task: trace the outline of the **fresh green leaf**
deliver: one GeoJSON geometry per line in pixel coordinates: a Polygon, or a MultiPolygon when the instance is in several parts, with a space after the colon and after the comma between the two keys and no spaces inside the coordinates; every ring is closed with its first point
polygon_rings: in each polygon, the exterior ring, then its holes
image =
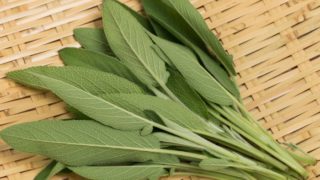
{"type": "Polygon", "coordinates": [[[228,70],[230,74],[234,75],[236,74],[235,70],[233,66],[232,56],[226,53],[226,52],[219,41],[217,37],[211,32],[203,19],[203,18],[199,13],[192,5],[189,0],[160,0],[170,7],[176,11],[185,21],[196,33],[202,40],[206,46],[209,52],[215,56],[224,67],[228,70]]]}
{"type": "Polygon", "coordinates": [[[75,108],[69,105],[67,105],[66,108],[69,113],[71,113],[73,118],[76,119],[85,119],[90,120],[91,118],[87,116],[75,108]]]}
{"type": "Polygon", "coordinates": [[[113,0],[109,0],[104,2],[103,9],[103,20],[104,30],[106,34],[107,38],[112,49],[119,59],[128,67],[130,67],[131,71],[143,82],[148,86],[152,86],[161,85],[165,84],[169,75],[165,68],[165,64],[159,56],[153,51],[151,46],[153,43],[146,33],[144,29],[132,15],[117,2],[113,0]]]}
{"type": "Polygon", "coordinates": [[[188,129],[196,132],[200,132],[213,133],[217,132],[219,130],[211,128],[206,121],[199,116],[194,113],[183,106],[171,100],[167,100],[153,96],[148,95],[128,94],[105,94],[103,98],[116,104],[121,104],[121,106],[129,110],[133,108],[137,108],[142,111],[152,111],[156,113],[156,114],[160,114],[170,120],[188,129]]]}
{"type": "Polygon", "coordinates": [[[152,20],[156,22],[168,31],[178,39],[186,45],[186,41],[191,42],[193,43],[187,43],[187,45],[193,44],[198,47],[202,48],[206,47],[205,46],[202,41],[198,36],[197,34],[188,24],[176,11],[165,4],[160,0],[159,1],[149,0],[142,0],[142,2],[144,9],[147,14],[152,20]]]}
{"type": "Polygon", "coordinates": [[[166,63],[170,65],[171,65],[171,63],[169,59],[166,55],[167,54],[163,54],[165,53],[156,45],[154,44],[151,46],[152,48],[161,59],[166,63]]]}
{"type": "Polygon", "coordinates": [[[207,158],[209,159],[205,159],[200,162],[199,167],[203,168],[201,169],[210,170],[216,170],[228,168],[233,167],[239,167],[239,164],[233,163],[227,160],[223,159],[211,158],[207,158]]]}
{"type": "Polygon", "coordinates": [[[160,147],[160,144],[156,137],[150,135],[141,137],[139,131],[124,131],[116,130],[93,121],[88,121],[84,120],[78,121],[71,121],[46,121],[26,123],[12,126],[2,131],[0,135],[4,140],[6,142],[14,148],[21,151],[43,155],[49,157],[67,165],[77,166],[107,164],[115,164],[127,162],[143,162],[157,158],[157,154],[155,154],[160,147]]]}
{"type": "Polygon", "coordinates": [[[240,95],[240,93],[236,83],[232,81],[232,80],[224,70],[225,69],[222,69],[220,65],[219,65],[212,59],[206,54],[202,51],[197,51],[199,56],[202,60],[202,62],[209,73],[214,76],[214,77],[220,84],[237,98],[241,98],[240,95]]]}
{"type": "Polygon", "coordinates": [[[160,1],[146,0],[142,0],[145,10],[149,16],[151,16],[152,20],[157,22],[166,29],[184,44],[193,50],[199,57],[201,61],[206,68],[226,89],[237,97],[239,97],[239,93],[237,88],[231,81],[227,73],[220,65],[217,61],[213,59],[209,56],[202,50],[205,46],[194,30],[187,24],[184,20],[176,11],[160,1]],[[161,11],[158,10],[161,9],[161,11]]]}
{"type": "Polygon", "coordinates": [[[99,70],[106,72],[111,73],[129,80],[138,84],[141,83],[132,73],[126,66],[117,59],[113,57],[107,55],[92,51],[83,49],[73,48],[65,48],[61,50],[60,49],[59,54],[60,56],[63,60],[66,65],[71,66],[76,66],[99,70]]]}
{"type": "Polygon", "coordinates": [[[171,70],[170,73],[171,74],[168,80],[167,85],[170,90],[190,109],[194,112],[203,117],[206,118],[208,117],[208,114],[206,106],[199,95],[185,82],[185,80],[180,73],[174,70],[171,70]]]}
{"type": "Polygon", "coordinates": [[[153,122],[138,115],[124,109],[113,102],[106,101],[106,100],[74,85],[70,83],[55,79],[45,74],[39,74],[33,73],[34,76],[43,84],[54,93],[66,102],[66,103],[75,108],[87,116],[101,123],[112,127],[117,129],[126,130],[136,130],[144,128],[145,126],[152,125],[153,122]]]}
{"type": "Polygon", "coordinates": [[[124,8],[122,9],[124,9],[131,14],[131,16],[135,18],[139,23],[142,27],[143,26],[146,30],[151,31],[153,30],[151,25],[147,18],[144,16],[140,14],[126,5],[127,4],[119,3],[118,4],[124,8]]]}
{"type": "Polygon", "coordinates": [[[169,32],[158,23],[155,21],[151,19],[150,21],[153,28],[157,36],[158,36],[167,40],[175,42],[179,42],[180,41],[176,39],[178,38],[176,38],[169,32]]]}
{"type": "Polygon", "coordinates": [[[150,176],[159,178],[161,175],[166,174],[166,172],[163,165],[132,165],[128,166],[92,166],[72,167],[68,167],[74,172],[88,179],[101,180],[115,179],[128,180],[135,180],[146,179],[150,177],[150,176]]]}
{"type": "Polygon", "coordinates": [[[50,163],[44,168],[40,171],[34,179],[35,180],[46,180],[50,178],[50,176],[49,176],[54,168],[55,168],[58,163],[59,162],[53,161],[50,163]]]}
{"type": "Polygon", "coordinates": [[[186,80],[190,86],[194,88],[198,93],[211,102],[223,105],[229,105],[233,104],[233,101],[229,95],[228,91],[227,91],[199,64],[196,58],[192,52],[188,49],[180,45],[172,43],[163,39],[159,38],[153,37],[153,39],[160,48],[164,51],[171,61],[180,72],[186,80]]]}
{"type": "Polygon", "coordinates": [[[91,50],[97,52],[99,52],[110,55],[110,56],[114,56],[114,54],[108,44],[107,40],[103,31],[103,29],[93,28],[79,28],[74,30],[74,34],[75,38],[81,45],[83,47],[86,49],[91,50]]]}
{"type": "Polygon", "coordinates": [[[178,146],[187,147],[199,150],[203,150],[205,149],[201,146],[192,142],[181,138],[167,133],[159,132],[154,133],[152,134],[158,138],[160,142],[163,142],[171,144],[173,146],[178,146]]]}
{"type": "Polygon", "coordinates": [[[51,89],[36,76],[38,75],[42,75],[47,77],[68,83],[77,87],[92,94],[97,95],[107,93],[120,93],[118,92],[127,93],[141,93],[143,92],[141,88],[130,81],[115,75],[81,67],[69,66],[64,67],[34,67],[23,70],[16,71],[8,73],[8,77],[17,81],[23,84],[38,88],[47,89],[51,89]]]}

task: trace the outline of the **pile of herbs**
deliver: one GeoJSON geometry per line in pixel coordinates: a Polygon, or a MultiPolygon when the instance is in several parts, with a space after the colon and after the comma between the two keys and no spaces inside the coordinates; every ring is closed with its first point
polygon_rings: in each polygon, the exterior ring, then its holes
{"type": "Polygon", "coordinates": [[[46,156],[54,160],[35,179],[46,179],[65,168],[88,179],[112,179],[119,180],[154,179],[169,175],[197,175],[222,180],[237,179],[271,179],[278,180],[307,178],[307,172],[302,166],[315,163],[314,159],[302,152],[281,146],[249,115],[240,99],[239,90],[234,80],[236,74],[231,57],[223,48],[216,37],[207,27],[201,16],[187,0],[142,0],[146,16],[138,14],[124,5],[114,0],[106,0],[103,5],[103,29],[81,28],[74,31],[75,37],[83,48],[64,48],[59,53],[66,67],[35,67],[8,73],[8,77],[23,84],[36,88],[50,90],[68,104],[69,111],[73,113],[74,120],[48,120],[21,124],[10,127],[1,132],[1,138],[17,150],[46,156]]]}

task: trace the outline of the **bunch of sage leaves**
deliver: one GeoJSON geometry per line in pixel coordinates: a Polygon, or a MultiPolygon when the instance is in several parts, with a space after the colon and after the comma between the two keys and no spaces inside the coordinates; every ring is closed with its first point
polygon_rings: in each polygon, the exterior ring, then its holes
{"type": "Polygon", "coordinates": [[[103,29],[93,28],[81,28],[74,31],[76,40],[81,44],[82,48],[64,48],[59,53],[66,67],[35,67],[8,73],[8,77],[23,84],[36,88],[50,90],[64,101],[73,115],[74,120],[50,120],[19,124],[3,130],[0,135],[3,140],[17,150],[46,156],[54,160],[35,179],[47,179],[65,168],[88,179],[113,179],[118,180],[156,179],[161,176],[174,175],[197,175],[221,180],[238,179],[272,179],[276,180],[287,179],[302,179],[308,177],[303,165],[314,164],[315,159],[303,153],[298,154],[279,145],[249,114],[241,101],[239,90],[234,80],[236,74],[231,57],[223,48],[216,36],[210,31],[201,16],[188,0],[142,0],[146,16],[141,15],[115,0],[105,0],[103,7],[103,29]]]}

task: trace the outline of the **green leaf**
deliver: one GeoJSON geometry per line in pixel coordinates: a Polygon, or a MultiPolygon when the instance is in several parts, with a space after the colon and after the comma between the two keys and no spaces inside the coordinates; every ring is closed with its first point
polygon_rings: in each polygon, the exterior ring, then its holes
{"type": "Polygon", "coordinates": [[[83,47],[86,49],[91,50],[97,52],[99,52],[113,56],[114,56],[114,54],[108,44],[107,40],[103,31],[103,29],[93,28],[78,28],[74,30],[74,34],[75,38],[81,45],[83,47]]]}
{"type": "MultiPolygon", "coordinates": [[[[44,74],[40,74],[32,73],[38,80],[59,97],[65,101],[66,103],[75,108],[87,116],[101,123],[112,127],[117,129],[126,130],[136,130],[141,129],[153,123],[149,120],[134,113],[124,109],[113,102],[106,101],[106,100],[87,91],[76,86],[68,82],[53,78],[44,74]]],[[[126,87],[130,90],[132,88],[126,87]]]]}
{"type": "Polygon", "coordinates": [[[77,166],[107,164],[115,164],[127,162],[143,162],[157,158],[156,151],[160,148],[160,144],[156,137],[151,135],[145,136],[140,136],[140,131],[124,131],[116,130],[93,121],[81,120],[68,121],[45,121],[26,123],[12,126],[2,131],[0,134],[4,141],[17,150],[32,153],[43,155],[49,157],[67,165],[77,166]]]}
{"type": "Polygon", "coordinates": [[[45,167],[45,168],[40,171],[34,179],[35,180],[47,180],[49,179],[56,174],[63,170],[65,166],[62,164],[58,162],[54,161],[52,161],[52,162],[45,167]]]}
{"type": "Polygon", "coordinates": [[[152,27],[150,23],[146,17],[140,14],[126,5],[127,4],[122,3],[118,3],[119,5],[123,7],[123,9],[124,9],[131,14],[131,16],[135,18],[140,24],[141,25],[146,29],[149,31],[152,31],[152,27]]]}
{"type": "Polygon", "coordinates": [[[173,146],[178,146],[187,147],[199,150],[203,150],[205,149],[201,146],[192,142],[181,138],[167,133],[159,132],[154,133],[152,134],[158,138],[160,142],[164,142],[169,144],[173,146]]]}
{"type": "Polygon", "coordinates": [[[113,57],[103,54],[89,50],[82,49],[76,48],[65,48],[59,51],[59,53],[60,57],[62,58],[64,63],[69,66],[76,66],[99,70],[106,72],[111,73],[129,80],[136,83],[141,83],[132,73],[126,66],[117,59],[113,57]]]}
{"type": "Polygon", "coordinates": [[[150,177],[155,177],[159,178],[161,175],[166,174],[166,172],[163,165],[132,165],[128,166],[92,166],[72,167],[68,167],[74,172],[88,179],[101,180],[113,179],[130,180],[135,180],[146,179],[150,177]]]}
{"type": "Polygon", "coordinates": [[[220,84],[237,98],[239,99],[240,98],[240,93],[236,83],[232,81],[230,77],[228,77],[228,74],[222,69],[220,65],[219,65],[214,61],[206,54],[202,51],[198,51],[199,58],[200,56],[206,69],[210,74],[214,76],[214,77],[220,84]]]}
{"type": "Polygon", "coordinates": [[[212,133],[216,132],[216,129],[212,129],[206,121],[188,109],[173,101],[160,98],[153,96],[148,95],[130,94],[107,94],[102,97],[107,100],[113,102],[117,104],[121,104],[121,106],[129,110],[132,110],[132,108],[137,108],[141,111],[152,111],[163,116],[172,121],[190,130],[197,132],[203,132],[212,133]]]}
{"type": "Polygon", "coordinates": [[[175,42],[179,42],[179,39],[178,41],[176,37],[175,37],[168,31],[164,28],[157,22],[151,19],[150,20],[151,24],[157,36],[158,36],[167,40],[175,42]]]}
{"type": "Polygon", "coordinates": [[[155,21],[159,23],[160,25],[166,29],[177,38],[184,44],[193,50],[199,57],[203,64],[206,68],[226,89],[237,97],[239,96],[239,92],[237,88],[228,76],[227,72],[222,68],[218,62],[210,57],[203,51],[204,45],[201,40],[191,27],[187,24],[184,20],[177,12],[160,1],[146,0],[142,0],[145,10],[150,17],[155,21]],[[161,11],[158,10],[161,9],[161,11]]]}
{"type": "Polygon", "coordinates": [[[156,22],[168,31],[178,39],[185,44],[189,45],[193,44],[201,48],[204,48],[205,46],[202,41],[197,34],[188,24],[176,11],[165,4],[159,0],[160,1],[148,0],[142,0],[142,2],[144,9],[147,14],[152,20],[156,22]],[[188,42],[190,43],[185,43],[188,42]]]}
{"type": "Polygon", "coordinates": [[[172,43],[163,39],[153,37],[153,39],[156,43],[165,53],[186,80],[190,86],[194,88],[198,93],[211,102],[213,102],[222,105],[231,105],[233,102],[228,93],[219,83],[219,82],[210,75],[198,62],[196,58],[192,52],[186,48],[180,45],[172,43]]]}
{"type": "Polygon", "coordinates": [[[130,70],[143,82],[148,86],[164,85],[166,82],[169,75],[165,68],[165,64],[162,60],[151,47],[153,43],[149,37],[146,33],[144,27],[140,25],[136,19],[125,9],[117,2],[113,0],[109,0],[104,2],[103,9],[103,20],[104,30],[106,34],[107,38],[112,49],[119,59],[128,67],[130,67],[130,70]]]}
{"type": "Polygon", "coordinates": [[[171,70],[170,73],[171,74],[168,80],[167,85],[170,90],[190,109],[194,112],[203,117],[206,118],[208,117],[208,114],[206,106],[199,95],[191,88],[185,80],[180,73],[174,70],[171,70]]]}
{"type": "Polygon", "coordinates": [[[176,11],[185,21],[196,33],[202,40],[206,46],[209,52],[215,56],[224,67],[228,70],[230,74],[234,75],[236,74],[235,70],[233,66],[232,56],[226,53],[226,52],[222,46],[218,39],[208,28],[208,27],[202,17],[199,13],[193,6],[190,2],[189,0],[162,0],[164,3],[176,11]]]}
{"type": "Polygon", "coordinates": [[[97,95],[107,93],[120,93],[118,92],[127,93],[141,93],[143,92],[141,88],[130,81],[115,75],[81,67],[69,66],[64,67],[34,67],[23,70],[16,71],[8,73],[8,77],[17,81],[23,84],[38,88],[45,89],[50,89],[46,84],[41,81],[37,75],[42,75],[61,81],[71,84],[75,86],[92,94],[97,95]]]}
{"type": "Polygon", "coordinates": [[[216,170],[228,168],[233,167],[240,167],[242,166],[236,163],[233,163],[225,159],[209,158],[207,159],[205,159],[200,162],[199,167],[200,167],[205,170],[216,170]]]}
{"type": "Polygon", "coordinates": [[[75,108],[69,105],[67,105],[66,108],[69,113],[71,113],[73,118],[76,119],[86,119],[90,120],[91,118],[87,116],[75,108]]]}

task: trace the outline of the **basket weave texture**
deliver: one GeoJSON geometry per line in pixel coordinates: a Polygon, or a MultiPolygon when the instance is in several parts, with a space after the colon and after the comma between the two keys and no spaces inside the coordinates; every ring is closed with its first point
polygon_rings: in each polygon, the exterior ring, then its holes
{"type": "MultiPolygon", "coordinates": [[[[237,79],[244,102],[255,118],[280,142],[290,142],[297,145],[320,160],[320,32],[320,0],[192,0],[192,4],[199,10],[209,27],[221,40],[224,46],[233,56],[238,74],[237,79]]],[[[64,47],[79,47],[72,36],[72,30],[78,26],[101,27],[101,0],[0,0],[0,130],[12,125],[24,122],[52,118],[64,118],[69,116],[66,111],[63,103],[51,93],[38,91],[21,86],[6,78],[5,74],[10,71],[40,65],[63,65],[57,54],[58,50],[64,47]]],[[[13,151],[10,147],[0,140],[0,180],[30,180],[49,160],[43,157],[13,151]]],[[[320,179],[320,162],[315,166],[309,167],[310,179],[320,179]]],[[[141,10],[141,6],[137,0],[121,0],[135,10],[141,10]]],[[[53,179],[61,179],[64,177],[56,177],[53,179]]],[[[192,179],[192,177],[186,177],[183,179],[192,179]]],[[[77,179],[75,176],[68,179],[77,179]]]]}

